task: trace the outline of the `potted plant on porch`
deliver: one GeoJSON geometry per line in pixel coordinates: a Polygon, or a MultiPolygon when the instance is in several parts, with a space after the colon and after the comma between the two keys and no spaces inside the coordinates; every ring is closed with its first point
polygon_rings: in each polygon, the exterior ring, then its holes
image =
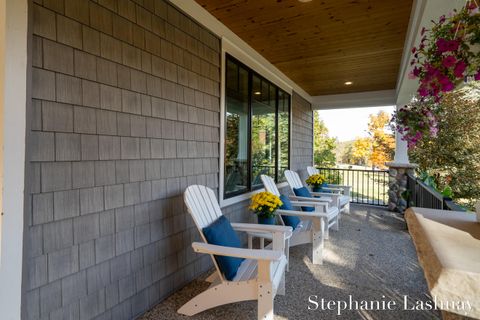
{"type": "Polygon", "coordinates": [[[309,176],[305,182],[310,186],[311,186],[313,192],[321,192],[322,188],[326,186],[327,185],[325,176],[321,174],[316,174],[309,176]]]}
{"type": "Polygon", "coordinates": [[[275,220],[276,210],[282,206],[283,204],[279,197],[269,192],[261,192],[256,194],[251,197],[251,204],[249,208],[252,211],[257,215],[258,219],[258,223],[262,224],[266,224],[275,225],[275,220]]]}

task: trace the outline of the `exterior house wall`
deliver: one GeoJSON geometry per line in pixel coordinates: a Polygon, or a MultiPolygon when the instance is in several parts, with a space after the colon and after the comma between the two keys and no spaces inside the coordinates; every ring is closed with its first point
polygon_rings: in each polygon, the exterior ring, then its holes
{"type": "MultiPolygon", "coordinates": [[[[220,104],[220,40],[163,0],[121,1],[36,0],[32,5],[32,103],[28,111],[29,127],[27,131],[27,198],[25,239],[23,319],[94,319],[130,319],[140,314],[213,266],[210,257],[193,253],[190,242],[199,240],[199,235],[183,204],[182,193],[189,184],[204,184],[217,191],[219,178],[220,104]]],[[[310,104],[295,93],[292,99],[292,140],[291,167],[302,172],[312,163],[313,114],[310,104]]],[[[253,217],[247,210],[248,200],[222,209],[234,221],[252,221],[253,217]]]]}
{"type": "Polygon", "coordinates": [[[32,106],[29,113],[31,120],[27,138],[29,183],[25,236],[26,242],[23,311],[24,319],[65,319],[72,315],[74,319],[91,319],[99,316],[105,319],[133,318],[209,268],[211,264],[208,256],[200,256],[193,253],[191,242],[198,239],[198,233],[184,207],[181,193],[188,184],[205,184],[215,189],[218,183],[220,50],[220,40],[164,1],[121,1],[37,0],[32,5],[32,106]]]}
{"type": "Polygon", "coordinates": [[[302,179],[304,181],[307,177],[306,167],[313,165],[313,114],[312,105],[306,100],[296,93],[294,93],[292,97],[292,142],[291,165],[291,169],[297,171],[302,179]]]}

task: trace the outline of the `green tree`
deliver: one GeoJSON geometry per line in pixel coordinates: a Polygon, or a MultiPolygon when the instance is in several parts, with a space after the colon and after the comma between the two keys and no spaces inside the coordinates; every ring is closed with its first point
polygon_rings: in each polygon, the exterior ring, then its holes
{"type": "Polygon", "coordinates": [[[477,81],[459,90],[448,93],[441,101],[437,117],[439,131],[437,137],[423,139],[409,154],[413,162],[418,164],[420,170],[425,171],[434,176],[438,189],[442,190],[447,186],[451,186],[455,200],[472,207],[475,201],[480,198],[480,83],[477,81]]]}
{"type": "Polygon", "coordinates": [[[342,145],[342,151],[341,149],[339,155],[342,163],[347,164],[352,164],[354,163],[353,156],[353,148],[354,140],[346,142],[340,143],[341,147],[342,145]]]}
{"type": "Polygon", "coordinates": [[[336,162],[336,156],[335,151],[337,144],[336,139],[328,136],[328,129],[325,125],[324,121],[320,117],[319,112],[314,112],[314,161],[315,165],[329,167],[335,166],[336,162]]]}

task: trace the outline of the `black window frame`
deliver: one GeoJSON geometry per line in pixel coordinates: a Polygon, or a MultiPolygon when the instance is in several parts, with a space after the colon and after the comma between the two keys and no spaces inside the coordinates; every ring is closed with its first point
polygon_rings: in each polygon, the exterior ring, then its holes
{"type": "MultiPolygon", "coordinates": [[[[246,65],[234,57],[226,53],[225,60],[225,65],[227,65],[229,61],[244,69],[248,72],[248,100],[248,110],[247,139],[248,143],[247,148],[247,162],[248,166],[247,171],[247,189],[233,192],[227,194],[225,189],[226,165],[222,168],[224,177],[223,186],[223,199],[228,199],[263,188],[263,185],[252,186],[252,169],[252,146],[251,139],[252,135],[253,99],[253,77],[256,76],[263,82],[267,82],[271,86],[275,87],[275,144],[276,148],[275,157],[275,174],[274,181],[277,183],[284,181],[280,181],[279,173],[281,168],[279,147],[279,102],[280,92],[284,92],[284,96],[288,98],[288,161],[287,168],[290,168],[291,162],[291,141],[292,119],[291,115],[292,109],[291,103],[292,101],[292,95],[282,89],[277,85],[273,83],[251,68],[246,65]]],[[[226,67],[225,69],[225,81],[224,85],[225,95],[227,96],[228,89],[227,84],[226,67]]],[[[226,96],[225,98],[224,123],[227,124],[227,113],[226,96]]],[[[222,133],[225,138],[226,135],[227,125],[225,125],[222,133]]],[[[223,157],[225,163],[226,152],[224,152],[223,157]]],[[[226,144],[226,139],[224,139],[224,144],[226,144]]],[[[226,149],[224,145],[224,150],[226,149]]]]}

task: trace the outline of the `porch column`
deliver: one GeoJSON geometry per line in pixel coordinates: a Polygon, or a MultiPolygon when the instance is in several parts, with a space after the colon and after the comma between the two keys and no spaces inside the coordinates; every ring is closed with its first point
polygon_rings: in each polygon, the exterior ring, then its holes
{"type": "MultiPolygon", "coordinates": [[[[395,132],[395,152],[394,161],[386,163],[389,168],[389,176],[388,207],[390,211],[395,211],[403,214],[403,213],[407,206],[407,201],[403,198],[403,194],[407,189],[407,174],[413,174],[416,167],[416,165],[409,162],[407,141],[402,140],[402,136],[399,132],[395,132]]],[[[400,108],[405,104],[397,104],[397,111],[400,108]]]]}
{"type": "Polygon", "coordinates": [[[26,131],[27,77],[28,1],[26,0],[0,1],[0,66],[0,131],[0,166],[9,170],[0,170],[0,185],[2,196],[0,222],[0,281],[2,288],[0,292],[0,311],[2,319],[21,319],[23,252],[24,218],[25,137],[26,131]]]}
{"type": "MultiPolygon", "coordinates": [[[[402,136],[399,132],[395,132],[395,151],[394,162],[396,163],[400,163],[409,164],[408,148],[407,143],[406,141],[402,140],[402,136]]],[[[397,109],[398,111],[398,107],[397,105],[397,109]]]]}

